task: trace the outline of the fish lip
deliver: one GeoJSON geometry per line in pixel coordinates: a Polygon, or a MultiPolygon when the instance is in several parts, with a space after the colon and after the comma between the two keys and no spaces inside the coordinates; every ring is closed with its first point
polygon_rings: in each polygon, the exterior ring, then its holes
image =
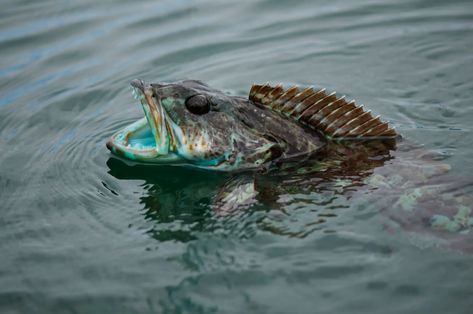
{"type": "Polygon", "coordinates": [[[106,146],[108,150],[112,151],[113,147],[114,147],[113,138],[111,138],[106,142],[106,146]]]}

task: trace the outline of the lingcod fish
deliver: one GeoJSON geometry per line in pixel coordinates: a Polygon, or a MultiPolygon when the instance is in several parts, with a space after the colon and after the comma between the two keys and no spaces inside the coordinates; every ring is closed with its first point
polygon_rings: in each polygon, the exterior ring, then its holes
{"type": "Polygon", "coordinates": [[[183,165],[220,171],[233,171],[259,169],[290,160],[302,159],[308,156],[323,156],[334,143],[353,141],[363,142],[370,141],[394,141],[398,136],[397,132],[387,123],[355,103],[323,89],[317,90],[310,88],[300,89],[295,86],[285,89],[280,85],[272,86],[268,84],[252,86],[248,97],[231,96],[212,88],[200,81],[188,80],[169,83],[146,83],[140,79],[131,82],[135,96],[141,101],[145,116],[114,134],[108,142],[107,147],[115,154],[134,161],[149,163],[183,165]]]}
{"type": "MultiPolygon", "coordinates": [[[[472,198],[455,192],[462,186],[471,186],[471,180],[464,184],[459,180],[449,178],[446,174],[450,168],[420,146],[404,141],[390,125],[354,102],[321,89],[290,87],[286,89],[280,85],[256,84],[251,87],[248,97],[232,96],[214,89],[199,81],[189,80],[167,83],[148,83],[135,79],[131,84],[136,98],[140,100],[145,116],[111,136],[107,144],[112,153],[134,163],[133,168],[148,164],[177,165],[214,170],[203,174],[203,187],[186,186],[187,182],[181,182],[180,193],[188,193],[188,198],[203,196],[196,192],[212,190],[213,207],[217,213],[224,215],[262,202],[273,208],[291,206],[290,197],[286,205],[284,196],[315,192],[330,198],[336,195],[345,197],[347,203],[362,204],[368,196],[371,203],[405,229],[420,233],[435,234],[450,246],[473,253],[468,234],[473,227],[472,198]],[[215,192],[204,177],[217,171],[236,175],[215,192]]],[[[150,170],[138,171],[137,177],[158,185],[169,185],[170,175],[176,171],[164,167],[158,176],[150,176],[150,170]]],[[[151,194],[143,200],[153,211],[163,201],[151,194]]],[[[110,160],[111,175],[122,178],[121,170],[110,160]]],[[[336,215],[324,212],[319,224],[336,215]]],[[[130,169],[124,177],[135,177],[130,169]]],[[[298,231],[290,236],[299,236],[298,231]]]]}

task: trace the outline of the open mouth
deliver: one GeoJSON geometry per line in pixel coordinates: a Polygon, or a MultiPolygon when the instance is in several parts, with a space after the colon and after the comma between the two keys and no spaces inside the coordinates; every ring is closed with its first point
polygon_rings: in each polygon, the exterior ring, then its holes
{"type": "Polygon", "coordinates": [[[140,100],[145,116],[113,135],[107,143],[107,148],[114,153],[132,160],[143,161],[148,161],[153,160],[153,162],[161,161],[165,162],[174,161],[179,158],[171,149],[174,137],[173,132],[166,117],[166,114],[157,96],[153,94],[152,87],[139,80],[133,80],[131,84],[133,88],[133,95],[135,99],[140,100]]]}

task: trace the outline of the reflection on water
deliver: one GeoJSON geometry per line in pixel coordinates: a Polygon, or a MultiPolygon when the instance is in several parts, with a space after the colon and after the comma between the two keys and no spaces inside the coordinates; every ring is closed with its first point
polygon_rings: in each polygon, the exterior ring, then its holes
{"type": "Polygon", "coordinates": [[[471,122],[473,118],[473,5],[471,1],[400,0],[272,1],[165,0],[161,1],[22,1],[2,0],[0,14],[0,313],[261,313],[465,313],[471,310],[472,255],[472,151],[471,122]],[[155,82],[189,78],[203,80],[211,86],[236,95],[246,95],[252,83],[280,83],[327,88],[356,101],[391,122],[405,139],[395,150],[379,154],[331,150],[335,156],[309,160],[303,165],[280,165],[265,174],[220,174],[175,167],[134,167],[112,158],[104,145],[111,134],[142,116],[142,109],[130,96],[129,83],[134,77],[155,82]]]}
{"type": "Polygon", "coordinates": [[[204,230],[211,224],[212,217],[209,213],[214,192],[225,182],[226,175],[204,171],[187,169],[182,167],[160,166],[157,171],[156,166],[128,166],[114,157],[108,160],[107,165],[110,169],[109,173],[116,178],[122,180],[145,180],[143,187],[146,191],[146,195],[141,197],[139,202],[144,207],[142,213],[147,220],[152,220],[157,223],[148,232],[154,238],[160,241],[189,241],[195,239],[194,233],[204,230]],[[173,222],[180,222],[173,227],[173,222]]]}
{"type": "MultiPolygon", "coordinates": [[[[219,227],[226,233],[225,225],[228,220],[242,219],[242,215],[252,215],[256,210],[265,212],[254,223],[257,228],[281,236],[303,238],[316,231],[327,234],[337,232],[336,220],[343,210],[369,204],[368,207],[384,214],[392,220],[386,222],[386,228],[394,228],[388,224],[398,223],[401,228],[421,234],[426,237],[436,235],[437,239],[430,237],[431,244],[442,245],[468,252],[473,249],[467,236],[473,225],[473,216],[470,220],[473,198],[454,195],[457,188],[473,185],[466,177],[457,183],[447,175],[450,167],[437,160],[439,156],[420,147],[401,141],[398,151],[394,142],[380,142],[329,144],[324,151],[304,161],[294,161],[276,164],[266,171],[253,173],[218,173],[181,167],[138,165],[128,166],[114,156],[107,161],[111,175],[120,180],[144,180],[147,194],[140,198],[145,219],[155,221],[154,225],[148,232],[155,240],[184,242],[195,240],[197,232],[215,232],[219,227]]],[[[240,233],[245,239],[250,233],[240,233]]]]}

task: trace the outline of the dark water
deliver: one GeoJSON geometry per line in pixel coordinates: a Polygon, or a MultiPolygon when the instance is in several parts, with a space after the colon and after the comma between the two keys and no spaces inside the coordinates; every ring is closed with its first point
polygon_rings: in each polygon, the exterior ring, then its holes
{"type": "Polygon", "coordinates": [[[473,305],[473,264],[471,227],[473,151],[472,123],[473,119],[473,2],[420,0],[378,1],[2,1],[0,17],[0,313],[469,313],[473,305]],[[300,184],[287,179],[265,179],[258,189],[246,178],[171,167],[149,168],[130,167],[111,157],[104,144],[113,132],[142,116],[141,108],[130,95],[129,80],[138,77],[150,80],[196,78],[234,94],[245,95],[253,82],[278,82],[325,87],[355,99],[392,122],[408,141],[421,144],[452,170],[441,176],[436,166],[405,149],[397,152],[394,160],[366,172],[300,184]],[[248,205],[231,212],[219,200],[232,191],[251,196],[248,205]],[[453,222],[441,230],[431,227],[433,213],[453,222]]]}

